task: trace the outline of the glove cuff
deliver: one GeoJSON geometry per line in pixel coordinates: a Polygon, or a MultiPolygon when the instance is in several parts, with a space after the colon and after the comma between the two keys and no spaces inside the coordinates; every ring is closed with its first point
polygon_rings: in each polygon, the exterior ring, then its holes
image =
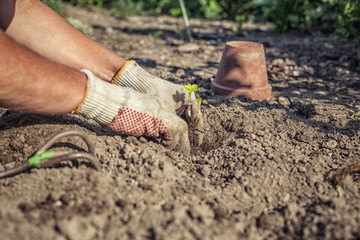
{"type": "Polygon", "coordinates": [[[119,108],[124,101],[125,97],[120,88],[110,84],[98,78],[90,71],[83,69],[82,72],[86,74],[88,79],[87,84],[86,92],[83,100],[79,106],[71,114],[78,114],[88,118],[96,120],[100,124],[106,125],[110,123],[118,112],[119,108]],[[116,101],[112,100],[116,98],[116,101]]]}
{"type": "Polygon", "coordinates": [[[163,80],[161,80],[150,74],[133,60],[130,60],[125,63],[117,72],[112,79],[111,83],[123,87],[128,87],[133,89],[139,92],[148,94],[152,95],[156,95],[156,91],[155,89],[159,87],[159,85],[163,84],[163,80]]]}
{"type": "Polygon", "coordinates": [[[127,67],[133,63],[137,63],[133,60],[128,60],[130,61],[126,61],[115,74],[112,78],[112,81],[111,79],[110,83],[115,84],[116,84],[116,83],[120,77],[127,67]]]}

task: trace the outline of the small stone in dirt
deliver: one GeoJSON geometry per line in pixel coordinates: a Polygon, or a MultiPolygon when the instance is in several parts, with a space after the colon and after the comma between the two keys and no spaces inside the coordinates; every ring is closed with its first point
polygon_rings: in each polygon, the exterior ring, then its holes
{"type": "Polygon", "coordinates": [[[54,192],[56,191],[52,192],[48,195],[47,200],[49,200],[55,202],[59,200],[60,200],[61,196],[62,198],[62,193],[58,192],[54,192]]]}
{"type": "Polygon", "coordinates": [[[109,34],[113,33],[114,29],[112,27],[108,26],[108,28],[107,26],[105,30],[107,34],[109,34]]]}
{"type": "Polygon", "coordinates": [[[205,159],[200,159],[196,161],[198,162],[197,163],[202,165],[206,164],[207,160],[205,159]]]}
{"type": "Polygon", "coordinates": [[[228,216],[228,212],[226,208],[219,206],[217,207],[215,207],[214,210],[215,215],[215,219],[220,219],[227,218],[228,216]]]}
{"type": "Polygon", "coordinates": [[[175,160],[179,157],[178,156],[177,153],[172,151],[169,151],[165,153],[166,155],[167,156],[172,159],[175,160]]]}
{"type": "Polygon", "coordinates": [[[291,104],[291,103],[287,97],[280,96],[278,100],[279,104],[280,104],[285,107],[289,107],[291,104]]]}
{"type": "Polygon", "coordinates": [[[137,156],[137,154],[138,153],[134,152],[134,147],[135,149],[134,145],[130,144],[126,144],[123,149],[124,152],[123,157],[126,159],[131,159],[137,156]]]}
{"type": "Polygon", "coordinates": [[[21,143],[25,143],[26,142],[26,138],[25,138],[24,134],[20,134],[18,138],[18,139],[21,143]]]}
{"type": "Polygon", "coordinates": [[[192,205],[188,211],[188,213],[191,219],[202,222],[206,223],[210,221],[214,218],[214,213],[210,208],[208,205],[194,205],[193,207],[192,205]]]}
{"type": "Polygon", "coordinates": [[[285,61],[283,59],[279,58],[275,59],[270,63],[273,65],[278,66],[282,68],[286,67],[285,66],[285,61]]]}
{"type": "Polygon", "coordinates": [[[243,127],[242,131],[245,133],[249,133],[253,132],[254,129],[252,125],[247,125],[243,127]]]}
{"type": "Polygon", "coordinates": [[[166,212],[166,211],[170,212],[174,210],[174,205],[170,203],[164,203],[162,206],[162,210],[166,212]]]}
{"type": "Polygon", "coordinates": [[[148,143],[147,139],[143,137],[140,137],[139,139],[140,143],[148,143]]]}
{"type": "Polygon", "coordinates": [[[5,164],[5,169],[10,169],[15,167],[16,163],[17,162],[10,162],[5,164]]]}
{"type": "Polygon", "coordinates": [[[141,149],[140,149],[136,147],[133,149],[133,153],[134,152],[138,155],[142,152],[141,149]]]}
{"type": "Polygon", "coordinates": [[[34,204],[32,204],[27,202],[21,202],[20,204],[19,202],[18,208],[23,212],[27,212],[34,209],[36,207],[32,205],[34,204]]]}
{"type": "Polygon", "coordinates": [[[194,52],[199,50],[200,49],[198,45],[193,43],[188,43],[183,45],[182,45],[177,48],[178,51],[182,53],[189,52],[194,52]]]}
{"type": "Polygon", "coordinates": [[[125,208],[127,206],[131,204],[130,202],[124,199],[120,198],[115,201],[115,205],[121,208],[125,208]]]}
{"type": "Polygon", "coordinates": [[[136,137],[132,136],[128,136],[125,140],[125,144],[126,143],[130,144],[131,143],[136,145],[138,143],[138,139],[136,137]]]}
{"type": "Polygon", "coordinates": [[[285,209],[285,218],[287,219],[294,220],[300,217],[305,215],[306,212],[304,208],[295,203],[290,203],[285,209]]]}
{"type": "Polygon", "coordinates": [[[337,144],[338,143],[334,140],[330,140],[326,142],[323,144],[323,147],[330,149],[336,148],[337,144]]]}
{"type": "Polygon", "coordinates": [[[255,189],[252,187],[248,185],[246,187],[245,185],[245,190],[246,192],[249,196],[254,198],[258,195],[255,189]]]}
{"type": "Polygon", "coordinates": [[[208,165],[204,165],[206,166],[203,166],[201,170],[201,174],[206,177],[210,175],[211,169],[210,171],[210,166],[208,165]]]}
{"type": "Polygon", "coordinates": [[[61,233],[63,233],[68,239],[73,240],[89,240],[94,239],[96,234],[96,230],[94,227],[87,223],[86,219],[83,219],[79,217],[78,217],[68,220],[64,220],[58,223],[58,227],[61,233]]]}
{"type": "Polygon", "coordinates": [[[299,172],[305,173],[307,171],[306,167],[302,166],[299,166],[298,168],[299,172]]]}
{"type": "Polygon", "coordinates": [[[237,180],[238,179],[243,175],[243,170],[237,170],[234,174],[234,176],[237,180]]]}
{"type": "Polygon", "coordinates": [[[160,169],[154,168],[156,169],[151,170],[150,174],[151,178],[158,179],[160,179],[163,175],[160,169]]]}
{"type": "Polygon", "coordinates": [[[280,230],[284,227],[284,220],[282,216],[278,213],[276,212],[272,212],[274,213],[262,214],[258,220],[258,225],[263,228],[271,230],[279,231],[280,230]]]}
{"type": "Polygon", "coordinates": [[[93,224],[96,228],[100,229],[103,229],[106,225],[107,221],[107,217],[104,213],[103,215],[98,215],[92,216],[91,220],[92,226],[93,224]]]}
{"type": "Polygon", "coordinates": [[[68,205],[71,201],[72,198],[70,194],[68,193],[65,194],[60,197],[60,199],[64,204],[68,205]]]}
{"type": "Polygon", "coordinates": [[[143,183],[139,183],[138,186],[144,190],[149,190],[149,191],[153,190],[153,185],[151,183],[141,182],[143,183]]]}
{"type": "Polygon", "coordinates": [[[106,145],[110,145],[113,144],[112,138],[111,140],[109,137],[105,139],[105,141],[106,145]]]}
{"type": "Polygon", "coordinates": [[[290,199],[290,194],[288,193],[284,196],[283,200],[284,202],[288,202],[290,199]]]}
{"type": "Polygon", "coordinates": [[[20,151],[22,148],[22,143],[16,140],[15,140],[11,142],[10,145],[11,148],[16,151],[20,151]]]}
{"type": "Polygon", "coordinates": [[[185,75],[185,70],[183,69],[178,69],[175,73],[175,74],[177,77],[181,77],[181,76],[185,75]]]}
{"type": "Polygon", "coordinates": [[[295,77],[299,77],[301,75],[299,71],[296,70],[292,72],[292,76],[295,77]]]}

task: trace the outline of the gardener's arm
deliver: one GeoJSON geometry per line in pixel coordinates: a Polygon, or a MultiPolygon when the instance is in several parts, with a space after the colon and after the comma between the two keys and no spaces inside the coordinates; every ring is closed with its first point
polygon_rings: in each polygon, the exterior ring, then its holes
{"type": "Polygon", "coordinates": [[[38,113],[52,113],[59,114],[72,112],[94,120],[113,131],[121,134],[139,136],[143,135],[157,137],[162,136],[163,144],[171,149],[175,148],[182,152],[188,153],[190,149],[187,124],[168,108],[159,97],[141,93],[131,89],[118,86],[106,82],[94,76],[92,72],[88,70],[79,71],[47,60],[26,49],[18,44],[0,30],[0,51],[2,55],[0,59],[0,106],[17,110],[38,113]]]}
{"type": "MultiPolygon", "coordinates": [[[[91,70],[97,76],[109,82],[118,69],[125,63],[125,59],[118,56],[99,44],[93,41],[84,35],[49,8],[38,0],[16,0],[15,9],[15,14],[6,32],[10,36],[18,42],[24,45],[45,57],[56,62],[69,66],[78,70],[85,68],[91,70]]],[[[5,2],[11,2],[15,0],[5,0],[5,2]]]]}
{"type": "Polygon", "coordinates": [[[0,50],[1,54],[0,61],[0,106],[17,110],[38,113],[52,113],[57,114],[68,113],[77,107],[82,100],[85,92],[87,79],[86,75],[74,69],[49,61],[26,49],[18,44],[9,37],[0,29],[0,50]]]}

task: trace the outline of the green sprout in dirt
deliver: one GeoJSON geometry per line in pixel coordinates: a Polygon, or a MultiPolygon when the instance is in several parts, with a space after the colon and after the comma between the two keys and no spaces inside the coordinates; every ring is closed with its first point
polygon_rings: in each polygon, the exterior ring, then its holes
{"type": "Polygon", "coordinates": [[[191,102],[190,99],[190,95],[197,90],[198,86],[197,84],[193,84],[193,85],[189,83],[185,86],[184,86],[187,91],[188,91],[189,95],[189,103],[191,102]]]}
{"type": "Polygon", "coordinates": [[[197,108],[195,112],[193,111],[192,110],[191,98],[191,94],[196,91],[197,91],[198,86],[199,85],[195,84],[192,85],[188,83],[186,86],[184,86],[188,93],[189,93],[188,98],[188,102],[186,105],[188,106],[187,109],[186,117],[188,121],[193,122],[194,122],[196,125],[199,119],[198,117],[200,109],[202,99],[199,96],[197,99],[197,108]],[[194,117],[193,115],[194,113],[194,117]]]}
{"type": "Polygon", "coordinates": [[[201,103],[202,101],[202,99],[203,98],[199,97],[197,99],[198,106],[197,104],[197,112],[201,111],[200,110],[201,103]]]}

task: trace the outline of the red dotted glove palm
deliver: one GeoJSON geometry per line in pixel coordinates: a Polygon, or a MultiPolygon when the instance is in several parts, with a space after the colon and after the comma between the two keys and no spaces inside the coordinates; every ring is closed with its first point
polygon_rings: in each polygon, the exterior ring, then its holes
{"type": "MultiPolygon", "coordinates": [[[[120,134],[136,136],[148,136],[155,137],[162,136],[162,144],[170,148],[174,149],[176,144],[178,141],[176,134],[173,141],[173,135],[170,130],[165,124],[171,119],[167,115],[165,122],[159,118],[156,118],[148,114],[142,113],[126,107],[124,107],[119,109],[118,114],[114,118],[108,125],[107,127],[113,131],[120,134]]],[[[174,119],[171,121],[175,121],[178,119],[174,119]]]]}
{"type": "Polygon", "coordinates": [[[167,105],[163,103],[160,98],[146,94],[141,93],[129,88],[116,86],[103,81],[97,78],[89,70],[81,70],[88,76],[87,93],[82,103],[74,112],[84,116],[95,120],[102,125],[117,133],[126,135],[160,137],[162,138],[162,144],[171,149],[175,149],[184,153],[190,153],[190,145],[188,137],[188,128],[186,122],[180,118],[173,112],[169,110],[167,105]]]}
{"type": "Polygon", "coordinates": [[[119,86],[132,88],[139,92],[145,93],[154,96],[159,97],[168,107],[171,111],[176,112],[177,115],[185,118],[190,126],[190,124],[195,128],[191,135],[192,135],[191,142],[196,146],[200,146],[203,140],[204,133],[203,130],[203,121],[201,111],[198,111],[198,104],[194,93],[192,93],[190,97],[191,109],[190,113],[192,117],[197,116],[197,122],[189,122],[189,119],[195,119],[184,116],[189,112],[186,111],[189,95],[187,91],[183,86],[169,82],[152,75],[146,71],[134,61],[127,61],[114,76],[111,82],[119,86]]]}

